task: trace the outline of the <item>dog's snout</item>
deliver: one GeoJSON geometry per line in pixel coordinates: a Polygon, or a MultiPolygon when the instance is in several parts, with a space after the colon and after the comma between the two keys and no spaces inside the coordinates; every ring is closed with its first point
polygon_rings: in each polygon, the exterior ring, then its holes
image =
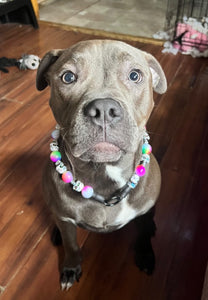
{"type": "Polygon", "coordinates": [[[121,106],[118,102],[114,100],[109,98],[104,98],[106,99],[96,99],[89,103],[87,105],[84,110],[84,114],[89,118],[90,118],[93,123],[97,125],[102,126],[107,123],[109,124],[113,123],[117,123],[119,121],[123,118],[123,111],[121,106]]]}

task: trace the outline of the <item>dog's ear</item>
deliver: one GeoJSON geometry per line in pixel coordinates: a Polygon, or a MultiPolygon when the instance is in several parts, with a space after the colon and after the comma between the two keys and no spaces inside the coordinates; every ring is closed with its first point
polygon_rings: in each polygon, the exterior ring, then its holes
{"type": "Polygon", "coordinates": [[[145,53],[145,56],[151,71],[152,77],[152,83],[154,91],[160,94],[162,94],[166,92],[167,88],[167,81],[165,75],[161,66],[157,60],[151,55],[147,53],[145,53]]]}
{"type": "Polygon", "coordinates": [[[60,56],[63,52],[65,50],[59,49],[54,49],[56,50],[51,50],[51,51],[45,54],[41,61],[37,71],[36,81],[36,85],[37,89],[41,91],[41,90],[45,89],[48,85],[49,84],[46,77],[46,74],[52,64],[56,62],[56,61],[60,56]]]}

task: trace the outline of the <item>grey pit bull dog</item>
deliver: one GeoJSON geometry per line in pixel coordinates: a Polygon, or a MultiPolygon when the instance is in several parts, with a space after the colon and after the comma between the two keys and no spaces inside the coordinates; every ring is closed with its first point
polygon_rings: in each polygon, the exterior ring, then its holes
{"type": "Polygon", "coordinates": [[[81,275],[81,259],[80,250],[76,240],[76,225],[97,232],[110,232],[118,229],[134,219],[139,223],[138,228],[139,232],[136,244],[136,265],[149,274],[154,270],[155,258],[151,243],[151,238],[155,232],[154,214],[153,209],[160,190],[161,177],[159,167],[153,155],[150,155],[150,162],[145,165],[146,171],[145,176],[136,176],[138,182],[133,189],[131,179],[137,165],[142,162],[142,148],[145,132],[145,127],[154,105],[153,98],[153,90],[158,93],[164,93],[167,87],[166,78],[160,65],[154,57],[123,42],[108,40],[93,40],[80,42],[66,50],[52,50],[43,57],[37,73],[37,90],[42,90],[49,85],[51,89],[50,106],[61,131],[57,143],[63,165],[73,174],[74,185],[77,179],[86,186],[93,187],[94,194],[90,199],[83,198],[82,194],[75,191],[70,183],[65,183],[56,169],[56,165],[49,160],[44,172],[43,181],[44,195],[47,203],[50,208],[57,226],[53,234],[53,240],[55,244],[63,241],[65,256],[60,278],[62,290],[69,289],[76,280],[78,281],[81,275]]]}

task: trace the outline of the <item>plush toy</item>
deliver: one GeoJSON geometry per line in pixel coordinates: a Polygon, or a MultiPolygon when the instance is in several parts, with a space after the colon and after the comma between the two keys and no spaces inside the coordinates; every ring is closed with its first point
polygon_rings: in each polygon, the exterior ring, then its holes
{"type": "Polygon", "coordinates": [[[38,68],[40,62],[40,58],[38,56],[34,55],[23,55],[21,59],[19,60],[19,64],[20,62],[19,68],[24,70],[27,69],[34,70],[38,68]]]}
{"type": "Polygon", "coordinates": [[[9,72],[7,68],[5,67],[16,66],[21,70],[25,70],[27,69],[34,70],[38,68],[40,62],[40,58],[38,56],[34,55],[22,55],[22,58],[20,59],[16,59],[12,58],[10,59],[5,57],[1,57],[0,60],[0,71],[7,73],[9,72]]]}

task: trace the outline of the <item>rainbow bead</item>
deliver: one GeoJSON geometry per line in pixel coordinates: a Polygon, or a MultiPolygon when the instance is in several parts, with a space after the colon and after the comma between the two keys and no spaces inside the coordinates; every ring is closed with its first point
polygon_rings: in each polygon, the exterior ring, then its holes
{"type": "Polygon", "coordinates": [[[146,170],[144,166],[142,165],[138,165],[136,168],[135,173],[139,176],[141,177],[145,175],[146,170]]]}
{"type": "Polygon", "coordinates": [[[142,154],[150,154],[152,152],[152,148],[150,144],[146,143],[145,142],[142,146],[142,154]]]}
{"type": "Polygon", "coordinates": [[[69,171],[67,171],[62,174],[62,179],[65,183],[69,183],[73,181],[73,176],[71,172],[69,171]]]}
{"type": "Polygon", "coordinates": [[[94,192],[93,188],[90,186],[84,186],[84,187],[81,192],[82,196],[87,199],[92,197],[92,196],[94,192]]]}
{"type": "Polygon", "coordinates": [[[55,163],[56,162],[60,160],[61,160],[61,153],[58,151],[53,151],[52,153],[51,151],[50,157],[51,161],[55,163]]]}

